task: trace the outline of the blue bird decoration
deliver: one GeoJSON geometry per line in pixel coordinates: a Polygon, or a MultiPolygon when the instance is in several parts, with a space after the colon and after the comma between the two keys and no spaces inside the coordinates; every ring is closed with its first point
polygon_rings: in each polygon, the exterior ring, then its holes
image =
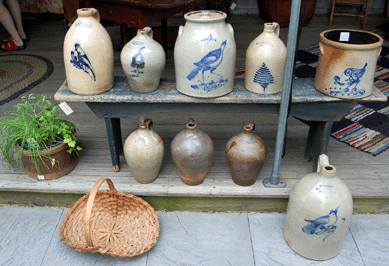
{"type": "Polygon", "coordinates": [[[204,83],[204,74],[206,71],[210,71],[210,73],[214,74],[223,78],[222,76],[214,72],[222,62],[223,58],[224,49],[225,49],[227,43],[226,39],[221,45],[220,47],[210,52],[206,55],[199,61],[195,63],[193,63],[196,67],[187,77],[188,80],[192,80],[198,75],[201,70],[202,74],[202,79],[204,83]]]}
{"type": "Polygon", "coordinates": [[[131,68],[132,67],[137,69],[131,72],[140,73],[145,73],[143,72],[142,72],[138,69],[143,69],[145,67],[145,63],[144,58],[143,51],[145,48],[146,47],[141,47],[135,55],[133,56],[131,64],[131,68]]]}
{"type": "Polygon", "coordinates": [[[73,51],[71,51],[71,58],[70,62],[77,68],[82,70],[86,73],[93,78],[94,81],[96,81],[96,77],[91,63],[88,57],[84,51],[79,43],[76,43],[73,51]]]}
{"type": "Polygon", "coordinates": [[[347,86],[344,90],[344,92],[348,92],[351,88],[356,89],[358,84],[359,84],[360,80],[364,74],[366,70],[367,63],[365,63],[364,67],[360,69],[356,68],[347,68],[344,72],[342,77],[340,77],[336,75],[334,78],[334,84],[337,84],[341,86],[347,86]]]}
{"type": "Polygon", "coordinates": [[[322,240],[324,241],[329,236],[334,233],[334,232],[338,226],[342,225],[345,221],[346,219],[344,218],[340,219],[344,222],[340,223],[342,224],[336,225],[338,222],[338,215],[339,205],[335,210],[331,210],[329,214],[324,216],[322,216],[314,220],[310,220],[304,219],[305,221],[309,223],[309,224],[302,228],[302,231],[307,234],[314,235],[312,234],[319,235],[326,233],[329,234],[322,240]]]}

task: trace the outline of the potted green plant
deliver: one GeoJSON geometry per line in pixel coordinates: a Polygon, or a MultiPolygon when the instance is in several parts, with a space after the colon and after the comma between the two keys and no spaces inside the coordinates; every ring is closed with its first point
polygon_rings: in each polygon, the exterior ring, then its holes
{"type": "Polygon", "coordinates": [[[30,95],[27,97],[22,97],[21,101],[15,105],[15,110],[6,112],[4,117],[0,118],[0,148],[3,159],[10,165],[17,167],[22,165],[24,170],[28,176],[40,180],[55,179],[65,175],[74,169],[78,161],[78,151],[83,149],[76,145],[76,136],[75,125],[65,120],[59,106],[60,103],[53,104],[50,100],[48,96],[41,96],[37,97],[30,95]]]}

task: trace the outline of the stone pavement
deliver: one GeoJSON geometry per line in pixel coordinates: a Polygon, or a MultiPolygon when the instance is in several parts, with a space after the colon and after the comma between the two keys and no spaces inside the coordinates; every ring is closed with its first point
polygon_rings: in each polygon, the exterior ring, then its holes
{"type": "Polygon", "coordinates": [[[314,261],[303,258],[290,249],[283,238],[283,227],[285,219],[285,214],[267,213],[219,213],[171,212],[158,212],[161,229],[158,243],[149,252],[133,258],[119,258],[93,253],[83,253],[75,251],[62,243],[59,238],[59,229],[66,214],[70,210],[57,208],[35,207],[4,206],[0,208],[0,266],[10,265],[14,266],[25,265],[43,265],[54,266],[69,265],[73,266],[84,265],[163,265],[199,265],[214,266],[288,265],[350,265],[354,266],[363,265],[389,265],[389,215],[353,215],[351,223],[341,253],[334,258],[326,261],[314,261]]]}

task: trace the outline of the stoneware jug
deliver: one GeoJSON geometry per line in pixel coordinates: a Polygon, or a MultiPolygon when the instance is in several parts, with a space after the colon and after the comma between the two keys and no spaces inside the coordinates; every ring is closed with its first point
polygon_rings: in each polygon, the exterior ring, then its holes
{"type": "Polygon", "coordinates": [[[78,17],[66,34],[64,42],[64,60],[66,76],[69,90],[76,94],[87,95],[99,94],[110,90],[114,85],[114,54],[112,42],[108,33],[100,23],[100,17],[98,11],[93,8],[84,8],[77,10],[78,17]]]}
{"type": "Polygon", "coordinates": [[[195,97],[207,98],[225,95],[233,90],[235,73],[236,49],[236,44],[234,38],[234,32],[231,25],[224,22],[227,16],[224,12],[218,11],[202,11],[187,12],[184,17],[186,21],[185,26],[180,26],[174,49],[174,58],[176,82],[176,86],[177,90],[184,94],[195,97]]]}
{"type": "Polygon", "coordinates": [[[353,210],[353,203],[352,196],[348,188],[342,180],[337,176],[335,167],[329,164],[327,156],[323,154],[319,156],[318,169],[317,173],[308,174],[304,177],[296,184],[291,193],[288,204],[284,229],[284,237],[289,246],[297,253],[304,257],[315,260],[327,260],[337,255],[341,250],[350,222],[353,210]]]}
{"type": "Polygon", "coordinates": [[[150,27],[146,27],[137,31],[137,35],[129,42],[124,46],[121,52],[121,64],[129,84],[132,91],[140,93],[146,93],[154,91],[158,88],[161,76],[166,64],[166,55],[164,49],[158,42],[153,39],[153,32],[150,27]]]}
{"type": "Polygon", "coordinates": [[[322,93],[339,98],[352,99],[367,97],[372,93],[376,64],[381,51],[381,46],[384,40],[378,35],[370,32],[358,30],[337,29],[323,31],[320,35],[320,41],[319,45],[320,51],[318,63],[316,70],[315,81],[315,88],[322,93]]]}
{"type": "Polygon", "coordinates": [[[228,142],[226,146],[226,157],[229,168],[232,175],[232,180],[237,184],[243,186],[249,186],[255,183],[265,161],[267,154],[267,148],[263,140],[258,136],[253,133],[255,126],[254,122],[245,125],[242,132],[232,137],[228,142]]]}
{"type": "Polygon", "coordinates": [[[177,168],[183,182],[188,185],[197,185],[203,182],[210,166],[212,162],[214,151],[214,147],[213,142],[209,136],[204,132],[198,128],[193,119],[189,119],[185,129],[178,133],[174,138],[171,144],[171,152],[173,160],[177,168]]]}
{"type": "Polygon", "coordinates": [[[139,124],[139,128],[130,134],[126,140],[123,147],[125,158],[136,181],[140,183],[151,183],[157,178],[162,164],[164,152],[164,145],[161,138],[153,129],[153,123],[151,119],[143,119],[141,116],[139,124]]]}
{"type": "Polygon", "coordinates": [[[247,90],[260,94],[272,94],[279,93],[282,91],[287,50],[285,45],[279,37],[280,28],[277,22],[265,23],[263,32],[250,43],[246,52],[245,71],[245,86],[247,90]]]}

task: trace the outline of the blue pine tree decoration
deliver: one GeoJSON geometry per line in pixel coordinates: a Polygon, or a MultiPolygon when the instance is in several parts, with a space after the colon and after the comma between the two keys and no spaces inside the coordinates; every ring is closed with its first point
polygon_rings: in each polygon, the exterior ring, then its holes
{"type": "Polygon", "coordinates": [[[253,82],[260,84],[264,89],[265,92],[265,90],[270,84],[274,83],[274,79],[270,71],[267,67],[265,63],[264,62],[260,68],[259,68],[255,74],[253,82]]]}

